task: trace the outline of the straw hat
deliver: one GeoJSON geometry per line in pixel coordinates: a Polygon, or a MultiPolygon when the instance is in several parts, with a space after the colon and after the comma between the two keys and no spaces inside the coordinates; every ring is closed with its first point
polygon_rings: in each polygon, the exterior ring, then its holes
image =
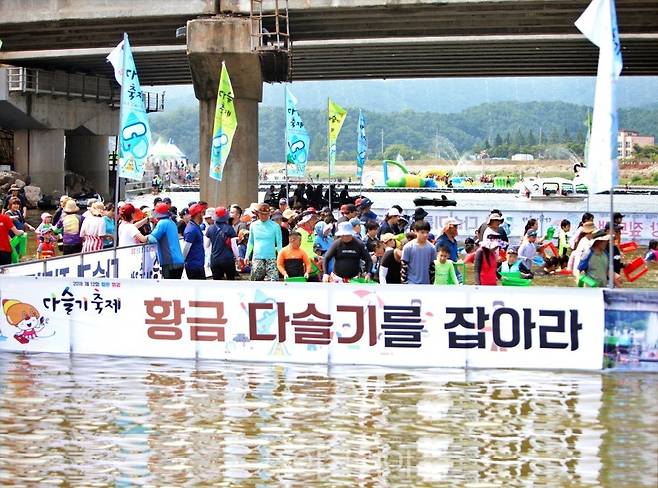
{"type": "Polygon", "coordinates": [[[64,208],[64,212],[69,213],[76,213],[80,210],[76,203],[74,199],[68,199],[65,204],[64,208]]]}
{"type": "Polygon", "coordinates": [[[92,204],[90,209],[90,213],[95,216],[101,216],[104,211],[104,204],[101,202],[96,201],[92,204]]]}
{"type": "Polygon", "coordinates": [[[597,229],[595,225],[591,222],[586,222],[581,228],[581,232],[587,234],[595,232],[597,229]]]}

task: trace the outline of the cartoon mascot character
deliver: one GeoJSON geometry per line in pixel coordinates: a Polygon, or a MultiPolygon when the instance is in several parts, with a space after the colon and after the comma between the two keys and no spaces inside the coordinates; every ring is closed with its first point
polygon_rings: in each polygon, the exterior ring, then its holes
{"type": "Polygon", "coordinates": [[[3,299],[2,304],[3,310],[9,325],[16,327],[20,331],[13,336],[20,344],[26,344],[38,337],[38,333],[42,331],[48,322],[46,318],[41,316],[38,310],[32,305],[12,299],[3,299]]]}

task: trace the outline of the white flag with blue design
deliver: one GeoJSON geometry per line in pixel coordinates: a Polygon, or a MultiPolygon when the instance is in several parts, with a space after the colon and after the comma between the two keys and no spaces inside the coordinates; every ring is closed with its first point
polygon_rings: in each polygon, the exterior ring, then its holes
{"type": "Polygon", "coordinates": [[[310,146],[310,138],[308,132],[296,107],[297,100],[290,91],[285,87],[286,105],[286,126],[285,130],[286,140],[286,164],[289,166],[287,172],[288,176],[301,177],[305,176],[308,159],[310,146]]]}
{"type": "Polygon", "coordinates": [[[360,110],[357,131],[357,170],[356,177],[358,181],[362,181],[363,173],[367,157],[368,143],[366,133],[366,118],[360,110]]]}
{"type": "Polygon", "coordinates": [[[594,44],[599,47],[599,55],[591,135],[587,161],[586,179],[590,193],[597,193],[611,189],[618,184],[618,155],[617,151],[618,121],[616,98],[616,83],[619,78],[623,66],[614,0],[593,0],[574,25],[594,44]]]}
{"type": "Polygon", "coordinates": [[[114,67],[115,77],[121,86],[120,117],[119,148],[119,177],[137,180],[142,180],[144,173],[144,165],[148,156],[151,139],[151,133],[138,74],[131,51],[127,34],[124,34],[124,39],[107,57],[114,67]]]}

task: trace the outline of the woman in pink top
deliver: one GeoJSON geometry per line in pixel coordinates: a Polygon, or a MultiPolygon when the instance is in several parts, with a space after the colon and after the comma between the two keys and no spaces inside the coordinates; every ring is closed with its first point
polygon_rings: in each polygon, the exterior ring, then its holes
{"type": "Polygon", "coordinates": [[[103,241],[106,234],[106,229],[105,220],[103,219],[104,205],[102,202],[94,202],[91,207],[90,210],[91,215],[84,219],[80,231],[80,235],[83,240],[82,253],[91,252],[103,249],[103,241]]]}

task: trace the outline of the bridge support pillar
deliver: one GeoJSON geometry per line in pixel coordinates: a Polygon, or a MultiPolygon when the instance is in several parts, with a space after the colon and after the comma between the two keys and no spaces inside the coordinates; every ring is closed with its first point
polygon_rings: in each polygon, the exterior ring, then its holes
{"type": "Polygon", "coordinates": [[[67,134],[66,139],[66,146],[65,157],[67,169],[85,177],[97,192],[104,196],[106,199],[110,197],[109,190],[108,136],[98,135],[87,135],[67,134]]]}
{"type": "Polygon", "coordinates": [[[15,147],[14,147],[16,166],[17,171],[31,176],[31,184],[40,187],[43,194],[52,194],[61,192],[64,187],[65,167],[65,134],[63,129],[31,129],[29,130],[17,130],[14,135],[15,147]]]}
{"type": "Polygon", "coordinates": [[[262,78],[259,56],[251,51],[249,18],[225,17],[190,20],[187,25],[187,50],[196,97],[199,101],[200,194],[202,199],[214,206],[236,203],[244,208],[258,199],[258,104],[262,98],[262,78]],[[218,86],[222,61],[225,61],[233,86],[238,124],[229,158],[225,167],[222,181],[218,182],[209,177],[211,143],[218,86]]]}

